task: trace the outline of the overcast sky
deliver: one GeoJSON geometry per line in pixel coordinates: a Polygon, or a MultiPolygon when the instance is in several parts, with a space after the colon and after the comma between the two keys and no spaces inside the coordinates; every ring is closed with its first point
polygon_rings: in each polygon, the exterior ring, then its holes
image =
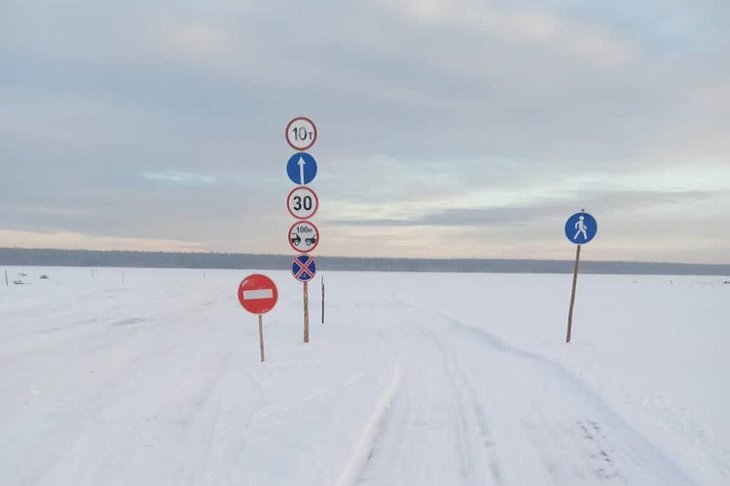
{"type": "Polygon", "coordinates": [[[598,219],[599,235],[583,250],[585,259],[730,263],[730,9],[727,0],[584,1],[366,0],[342,1],[0,0],[0,246],[291,253],[286,234],[293,221],[284,202],[293,184],[286,176],[285,163],[294,152],[284,141],[284,126],[293,116],[306,115],[316,122],[320,136],[311,151],[320,168],[312,187],[318,194],[322,208],[313,219],[322,232],[318,255],[422,257],[572,258],[574,249],[562,233],[566,218],[583,207],[598,219]]]}

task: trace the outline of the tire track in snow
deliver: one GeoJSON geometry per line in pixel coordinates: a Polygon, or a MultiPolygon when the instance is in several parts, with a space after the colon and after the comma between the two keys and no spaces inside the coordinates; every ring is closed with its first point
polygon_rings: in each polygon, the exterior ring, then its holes
{"type": "Polygon", "coordinates": [[[404,341],[417,342],[416,349],[401,353],[402,383],[388,413],[380,421],[377,436],[370,441],[366,460],[362,464],[355,484],[453,484],[476,486],[499,484],[499,468],[489,440],[484,437],[489,434],[487,425],[480,425],[476,409],[462,383],[453,371],[456,364],[439,336],[430,327],[409,322],[412,316],[411,312],[401,317],[397,332],[389,333],[393,349],[407,349],[404,341]]]}
{"type": "MultiPolygon", "coordinates": [[[[452,353],[447,350],[442,339],[432,330],[430,331],[441,353],[445,367],[449,376],[450,383],[460,402],[462,412],[469,410],[470,414],[462,413],[465,431],[475,430],[479,437],[472,441],[472,445],[476,445],[480,447],[486,457],[484,458],[488,465],[489,483],[502,484],[502,477],[492,432],[489,422],[483,411],[484,407],[480,404],[476,394],[459,364],[452,353]],[[472,419],[467,421],[467,416],[472,419]]],[[[487,478],[477,478],[477,485],[486,484],[487,478]]],[[[475,462],[473,454],[470,458],[470,465],[475,462]]],[[[471,449],[471,455],[476,448],[471,449]]]]}
{"type": "MultiPolygon", "coordinates": [[[[557,485],[563,483],[566,478],[559,475],[571,469],[560,463],[560,456],[548,452],[559,443],[561,448],[571,448],[584,454],[591,469],[590,475],[584,479],[593,483],[628,484],[635,483],[635,477],[642,477],[642,484],[694,484],[681,469],[653,445],[632,428],[591,389],[568,371],[559,363],[539,355],[516,348],[500,340],[484,329],[469,325],[442,313],[436,313],[440,318],[450,324],[448,328],[457,335],[480,342],[501,354],[513,357],[535,369],[535,377],[544,374],[558,386],[569,391],[555,403],[577,402],[586,405],[572,423],[563,423],[555,417],[548,415],[550,411],[540,410],[540,406],[549,404],[537,404],[535,410],[514,410],[528,417],[536,415],[543,422],[524,423],[527,433],[535,448],[543,454],[546,470],[550,472],[557,485]],[[621,469],[621,465],[633,472],[627,476],[621,469]]],[[[576,477],[586,474],[585,466],[572,466],[576,477]]]]}
{"type": "Polygon", "coordinates": [[[400,367],[396,367],[389,383],[374,408],[358,439],[353,446],[350,458],[347,462],[337,481],[334,486],[352,486],[358,483],[368,463],[372,458],[388,418],[392,404],[396,396],[401,380],[400,367]]]}
{"type": "MultiPolygon", "coordinates": [[[[464,393],[468,396],[463,398],[463,400],[468,400],[473,415],[475,424],[479,434],[479,441],[487,457],[488,466],[492,481],[496,484],[502,484],[502,474],[496,449],[496,445],[491,427],[484,411],[484,406],[480,404],[478,397],[472,385],[468,379],[464,371],[455,359],[451,354],[447,363],[447,369],[452,376],[452,380],[459,382],[458,393],[464,393]]],[[[441,342],[439,343],[443,353],[446,357],[446,350],[441,342]]]]}

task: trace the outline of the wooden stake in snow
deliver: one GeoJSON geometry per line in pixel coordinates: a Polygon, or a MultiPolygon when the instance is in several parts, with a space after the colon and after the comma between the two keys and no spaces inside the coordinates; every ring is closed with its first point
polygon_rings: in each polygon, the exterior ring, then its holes
{"type": "Polygon", "coordinates": [[[325,311],[325,289],[323,275],[321,278],[321,323],[324,324],[325,320],[324,321],[325,311]]]}
{"type": "Polygon", "coordinates": [[[5,270],[4,273],[5,275],[6,287],[9,286],[9,282],[7,272],[7,270],[5,270]]]}
{"type": "Polygon", "coordinates": [[[580,212],[573,215],[565,222],[565,235],[570,242],[577,245],[569,310],[566,343],[571,342],[573,313],[575,301],[579,264],[582,244],[586,244],[594,238],[597,232],[597,223],[594,217],[584,211],[586,210],[582,208],[580,212]]]}

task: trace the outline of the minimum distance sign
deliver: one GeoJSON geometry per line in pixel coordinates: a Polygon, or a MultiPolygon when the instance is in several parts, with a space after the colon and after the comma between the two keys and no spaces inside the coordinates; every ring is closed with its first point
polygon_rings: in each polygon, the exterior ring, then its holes
{"type": "Polygon", "coordinates": [[[295,218],[302,220],[312,217],[317,211],[319,202],[316,193],[308,187],[301,186],[293,189],[289,194],[287,198],[287,207],[290,214],[295,218]]]}
{"type": "Polygon", "coordinates": [[[314,258],[306,255],[301,255],[294,258],[291,265],[291,272],[295,279],[301,282],[307,282],[313,279],[316,274],[316,267],[314,258]]]}
{"type": "Polygon", "coordinates": [[[238,299],[244,309],[251,313],[260,315],[270,311],[275,306],[278,299],[278,292],[275,283],[269,278],[264,275],[258,274],[253,274],[246,277],[240,284],[238,290],[238,299]]]}
{"type": "Polygon", "coordinates": [[[313,121],[308,118],[303,116],[299,116],[291,120],[287,125],[285,131],[286,142],[294,149],[300,151],[306,150],[313,146],[317,138],[317,129],[313,121]]]}
{"type": "Polygon", "coordinates": [[[584,212],[578,212],[569,217],[565,224],[565,234],[567,239],[571,242],[578,245],[585,244],[591,241],[596,235],[598,227],[596,219],[588,213],[584,212]]]}
{"type": "Polygon", "coordinates": [[[319,242],[319,232],[316,226],[312,223],[308,221],[300,221],[292,225],[289,231],[289,241],[290,245],[296,252],[303,253],[308,253],[314,250],[317,246],[319,242]]]}

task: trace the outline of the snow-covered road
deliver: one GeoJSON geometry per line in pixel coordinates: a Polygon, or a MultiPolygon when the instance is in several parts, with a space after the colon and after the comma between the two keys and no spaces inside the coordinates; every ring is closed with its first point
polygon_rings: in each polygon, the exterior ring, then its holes
{"type": "MultiPolygon", "coordinates": [[[[280,303],[265,319],[267,363],[259,364],[256,319],[240,309],[235,297],[237,283],[247,272],[125,269],[101,269],[92,276],[89,269],[43,269],[52,276],[50,281],[31,280],[34,272],[27,270],[30,284],[0,290],[0,477],[9,485],[185,484],[338,485],[643,485],[726,484],[730,478],[727,414],[727,391],[718,392],[726,372],[715,367],[729,362],[717,343],[727,341],[728,289],[720,279],[648,277],[592,277],[581,280],[575,337],[569,348],[562,342],[569,276],[534,276],[328,273],[327,324],[318,323],[319,293],[312,292],[312,343],[301,344],[301,290],[286,272],[268,272],[280,286],[280,303]],[[678,284],[687,300],[670,309],[682,330],[685,304],[703,319],[694,329],[704,332],[703,339],[663,338],[639,351],[620,335],[621,325],[605,335],[596,327],[628,315],[649,316],[653,305],[666,307],[666,292],[676,296],[678,284]],[[598,306],[595,288],[649,295],[625,307],[599,308],[600,316],[587,320],[586,305],[598,306]],[[693,357],[664,365],[652,374],[635,372],[667,354],[693,357]],[[688,367],[705,372],[692,383],[678,371],[688,367]],[[692,354],[679,354],[686,342],[697,347],[692,354]]],[[[656,333],[657,325],[649,322],[645,334],[656,333]]]]}
{"type": "Polygon", "coordinates": [[[362,467],[359,484],[419,485],[424,484],[495,485],[504,484],[639,484],[644,485],[691,484],[690,480],[655,448],[627,425],[589,390],[558,364],[542,357],[512,348],[483,330],[447,317],[410,307],[404,307],[398,313],[386,340],[393,350],[403,349],[398,360],[398,384],[383,411],[365,463],[362,467]]]}

